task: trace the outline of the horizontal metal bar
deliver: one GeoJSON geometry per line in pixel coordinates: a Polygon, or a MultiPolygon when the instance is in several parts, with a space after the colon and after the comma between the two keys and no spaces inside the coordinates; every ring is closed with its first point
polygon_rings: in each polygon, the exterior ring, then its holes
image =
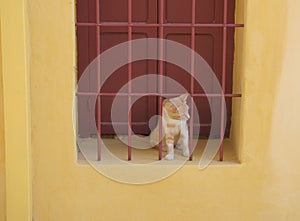
{"type": "MultiPolygon", "coordinates": [[[[128,125],[128,122],[112,122],[114,123],[110,122],[103,122],[103,121],[99,123],[102,125],[109,125],[113,124],[124,125],[128,125]]],[[[148,122],[134,122],[133,120],[132,125],[136,125],[134,126],[138,125],[139,126],[148,125],[148,122]]]]}
{"type": "MultiPolygon", "coordinates": [[[[178,96],[182,94],[176,93],[161,93],[163,94],[157,93],[117,93],[103,93],[85,92],[77,92],[76,95],[79,96],[119,96],[166,96],[164,97],[173,96],[178,96]]],[[[200,94],[195,93],[194,94],[190,94],[190,96],[195,97],[223,97],[221,96],[228,97],[242,97],[242,94],[208,94],[198,93],[200,94]]]]}
{"type": "MultiPolygon", "coordinates": [[[[99,122],[99,124],[107,126],[107,125],[111,125],[113,124],[118,125],[122,125],[127,126],[128,124],[128,122],[105,122],[101,121],[103,122],[99,122]]],[[[200,127],[198,126],[205,127],[210,127],[211,125],[211,123],[194,123],[193,126],[196,127],[200,127]]],[[[131,125],[138,126],[148,125],[148,122],[132,122],[131,125]]]]}
{"type": "Polygon", "coordinates": [[[94,23],[80,22],[76,22],[76,26],[92,26],[111,27],[173,27],[177,28],[188,27],[208,27],[206,28],[212,27],[210,28],[219,27],[226,27],[231,28],[244,27],[244,24],[206,24],[194,23],[196,24],[188,23],[172,23],[158,24],[138,23],[99,23],[101,24],[94,23]]]}

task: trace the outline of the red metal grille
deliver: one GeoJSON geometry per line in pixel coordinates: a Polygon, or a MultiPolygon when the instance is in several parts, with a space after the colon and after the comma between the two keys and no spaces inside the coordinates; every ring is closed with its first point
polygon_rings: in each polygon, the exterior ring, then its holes
{"type": "MultiPolygon", "coordinates": [[[[191,15],[191,23],[164,23],[164,16],[166,0],[158,0],[158,19],[156,23],[136,23],[132,21],[132,0],[127,0],[127,23],[101,23],[100,18],[100,0],[92,0],[95,7],[95,20],[93,21],[84,22],[80,21],[76,22],[76,27],[95,27],[96,49],[96,55],[100,55],[100,45],[101,27],[122,27],[127,28],[128,32],[127,40],[130,42],[133,38],[132,36],[133,28],[138,27],[146,27],[158,28],[158,37],[162,39],[164,38],[164,28],[190,28],[191,34],[191,41],[190,48],[195,51],[195,44],[196,28],[222,28],[222,75],[221,84],[225,99],[226,98],[231,99],[237,97],[241,97],[241,94],[226,93],[226,68],[227,46],[228,29],[244,27],[244,24],[240,24],[228,23],[228,0],[224,0],[223,5],[223,23],[196,23],[196,0],[192,0],[191,15]]],[[[158,114],[162,116],[162,105],[163,97],[172,96],[177,96],[180,94],[172,93],[165,93],[163,90],[163,82],[164,62],[160,59],[158,62],[158,93],[142,93],[132,92],[132,87],[130,83],[132,79],[132,63],[128,62],[128,93],[118,93],[118,96],[123,96],[128,98],[128,107],[130,106],[132,97],[135,96],[154,96],[158,97],[158,114]]],[[[115,96],[117,93],[101,92],[100,89],[101,76],[100,71],[100,64],[97,62],[97,88],[100,93],[82,92],[78,92],[76,96],[97,96],[97,100],[96,104],[97,110],[96,114],[98,138],[98,154],[97,159],[101,160],[101,106],[101,98],[109,96],[115,96]]],[[[188,159],[192,160],[193,128],[194,111],[193,110],[193,99],[191,99],[191,116],[189,128],[190,132],[189,134],[190,158],[188,159]]],[[[191,76],[190,83],[190,94],[192,98],[203,97],[221,97],[221,94],[213,94],[195,93],[194,88],[194,78],[191,76]]],[[[128,128],[128,160],[132,159],[131,139],[132,113],[129,109],[128,128]]],[[[224,134],[225,102],[222,100],[221,107],[220,134],[224,134]]],[[[194,66],[195,62],[194,53],[191,53],[191,75],[194,76],[194,66]]],[[[162,142],[159,143],[158,159],[162,160],[162,142]]],[[[159,45],[159,55],[162,59],[164,55],[162,42],[159,45]]],[[[129,42],[128,55],[128,61],[131,61],[132,53],[131,46],[129,42]]],[[[223,141],[220,147],[220,160],[223,161],[223,141]]],[[[159,134],[161,139],[162,133],[162,127],[160,126],[159,134]]],[[[83,10],[78,5],[76,10],[83,10]]],[[[161,120],[159,120],[158,124],[162,124],[161,120]]]]}

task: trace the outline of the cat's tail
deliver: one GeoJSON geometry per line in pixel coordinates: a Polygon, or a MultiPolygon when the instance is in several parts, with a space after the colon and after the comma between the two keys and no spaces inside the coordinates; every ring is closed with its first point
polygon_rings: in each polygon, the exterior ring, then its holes
{"type": "MultiPolygon", "coordinates": [[[[149,149],[154,147],[156,145],[151,144],[150,140],[150,136],[146,136],[132,135],[131,137],[131,141],[130,146],[136,149],[149,149]]],[[[119,135],[114,138],[117,139],[124,143],[124,144],[128,145],[128,136],[126,135],[119,135]]]]}

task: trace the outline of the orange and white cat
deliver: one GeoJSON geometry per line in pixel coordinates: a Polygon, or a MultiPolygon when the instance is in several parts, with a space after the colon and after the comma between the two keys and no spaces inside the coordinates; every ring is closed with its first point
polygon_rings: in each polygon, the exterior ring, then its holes
{"type": "MultiPolygon", "coordinates": [[[[188,94],[183,94],[183,95],[173,98],[163,100],[162,117],[162,133],[163,141],[162,139],[163,150],[167,150],[167,154],[164,159],[170,160],[174,160],[174,147],[176,146],[177,149],[181,149],[184,156],[188,157],[190,153],[189,152],[188,141],[189,135],[188,130],[187,121],[190,117],[188,112],[189,106],[188,108],[187,102],[188,94]]],[[[159,143],[159,125],[157,125],[155,129],[151,132],[150,137],[150,142],[152,146],[157,146],[159,143]]]]}
{"type": "MultiPolygon", "coordinates": [[[[188,112],[189,108],[187,101],[188,95],[187,93],[180,96],[164,100],[162,107],[162,149],[167,152],[165,159],[170,160],[174,160],[174,146],[178,149],[182,150],[182,154],[187,157],[190,155],[189,151],[188,142],[189,134],[188,130],[187,121],[190,117],[188,112]]],[[[159,143],[159,124],[158,122],[155,128],[151,133],[149,137],[145,137],[137,135],[133,135],[131,138],[131,146],[138,149],[149,149],[154,147],[158,147],[159,143]]],[[[118,136],[117,138],[121,140],[124,143],[128,145],[128,137],[124,136],[118,136]]]]}

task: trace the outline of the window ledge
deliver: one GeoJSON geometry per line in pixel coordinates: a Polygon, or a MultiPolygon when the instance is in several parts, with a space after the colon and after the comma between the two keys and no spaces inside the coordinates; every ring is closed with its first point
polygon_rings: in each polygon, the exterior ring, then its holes
{"type": "MultiPolygon", "coordinates": [[[[103,141],[109,150],[113,155],[121,160],[135,164],[147,164],[158,160],[158,150],[154,148],[145,150],[136,149],[132,148],[132,161],[127,161],[127,146],[119,140],[112,138],[103,138],[103,141]]],[[[87,156],[92,163],[101,163],[101,161],[97,161],[97,139],[93,138],[80,138],[78,141],[81,143],[80,148],[84,148],[81,152],[80,149],[77,154],[77,163],[80,165],[85,165],[89,164],[82,152],[87,156]]],[[[229,139],[224,139],[224,161],[219,161],[219,154],[217,154],[210,164],[210,166],[224,166],[241,165],[232,144],[229,139]]],[[[193,153],[193,161],[187,161],[185,165],[198,165],[208,139],[199,139],[193,153]]],[[[180,150],[175,150],[175,157],[174,161],[178,160],[179,164],[184,159],[182,155],[180,150]]],[[[163,156],[166,154],[163,152],[163,156]]]]}

